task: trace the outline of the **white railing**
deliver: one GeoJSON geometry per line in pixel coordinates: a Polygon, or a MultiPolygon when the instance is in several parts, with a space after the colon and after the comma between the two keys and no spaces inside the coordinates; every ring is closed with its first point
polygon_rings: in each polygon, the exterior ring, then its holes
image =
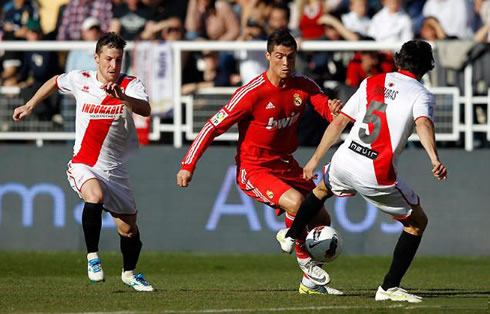
{"type": "MultiPolygon", "coordinates": [[[[173,75],[174,83],[174,115],[172,124],[162,124],[157,117],[152,120],[153,132],[150,136],[151,141],[159,139],[160,132],[173,132],[173,146],[182,147],[184,133],[189,135],[192,130],[190,126],[183,123],[181,103],[188,103],[192,101],[188,96],[181,96],[181,90],[182,74],[180,69],[182,64],[181,53],[185,51],[199,51],[203,50],[222,51],[237,51],[241,50],[266,51],[266,41],[241,42],[203,41],[178,41],[169,43],[172,47],[174,58],[174,71],[173,75]]],[[[474,96],[472,82],[472,65],[468,64],[464,70],[464,88],[463,95],[458,95],[459,100],[464,106],[464,123],[459,123],[459,116],[454,117],[455,129],[464,133],[465,150],[470,151],[474,149],[473,137],[475,132],[486,132],[488,141],[490,138],[490,101],[490,96],[474,96]],[[487,125],[479,125],[474,123],[473,108],[477,104],[487,104],[487,125]]],[[[304,41],[299,48],[304,51],[330,51],[387,50],[397,51],[401,46],[402,42],[386,43],[381,43],[369,41],[340,41],[336,42],[326,41],[304,41]]],[[[95,42],[73,41],[69,42],[47,41],[38,42],[0,41],[0,50],[29,51],[66,51],[74,49],[95,49],[95,42]]],[[[40,133],[18,132],[0,132],[0,140],[36,139],[38,142],[43,140],[58,140],[72,139],[74,134],[65,132],[40,133]]],[[[129,41],[126,49],[134,49],[134,43],[129,41]]],[[[448,140],[439,137],[438,140],[448,140]]],[[[459,133],[455,136],[459,137],[459,133]]]]}

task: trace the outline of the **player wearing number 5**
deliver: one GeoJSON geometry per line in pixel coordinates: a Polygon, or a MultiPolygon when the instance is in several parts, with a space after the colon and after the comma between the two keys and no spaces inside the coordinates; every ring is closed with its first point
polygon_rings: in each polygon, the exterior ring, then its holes
{"type": "Polygon", "coordinates": [[[354,124],[347,138],[334,155],[330,163],[324,167],[324,179],[304,200],[290,229],[284,229],[278,232],[283,236],[278,236],[283,250],[291,250],[294,242],[304,227],[322,207],[325,200],[333,195],[342,196],[351,196],[358,193],[370,202],[402,223],[404,228],[394,250],[393,259],[391,266],[376,294],[375,300],[386,300],[415,302],[421,302],[422,298],[409,293],[400,288],[400,282],[415,255],[428,220],[420,204],[419,197],[409,186],[405,184],[396,171],[397,158],[405,146],[408,138],[415,128],[432,164],[432,173],[439,180],[445,180],[447,175],[446,167],[440,162],[435,144],[433,120],[434,96],[419,82],[423,75],[432,69],[434,63],[431,46],[424,41],[415,40],[404,43],[400,52],[394,56],[399,71],[373,76],[363,81],[359,88],[342,109],[338,118],[333,121],[327,129],[315,153],[304,168],[304,178],[312,178],[314,170],[330,147],[337,139],[351,120],[354,124]]]}

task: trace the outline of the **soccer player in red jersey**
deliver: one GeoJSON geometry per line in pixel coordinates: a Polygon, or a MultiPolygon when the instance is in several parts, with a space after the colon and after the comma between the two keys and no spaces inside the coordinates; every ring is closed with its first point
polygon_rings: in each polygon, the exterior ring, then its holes
{"type": "MultiPolygon", "coordinates": [[[[285,211],[286,226],[290,226],[303,199],[315,186],[311,179],[304,180],[302,169],[292,155],[298,146],[297,130],[299,120],[309,102],[320,115],[329,121],[333,120],[343,104],[338,100],[330,100],[315,82],[294,72],[297,47],[295,39],[285,30],[277,30],[268,37],[266,57],[269,62],[268,70],[236,91],[227,105],[208,120],[194,141],[181,163],[181,168],[177,175],[177,185],[186,188],[191,180],[198,160],[215,137],[223,133],[234,124],[238,122],[239,138],[236,157],[238,186],[249,196],[276,209],[278,215],[285,211]]],[[[296,243],[296,252],[299,265],[304,274],[300,287],[300,293],[342,294],[342,292],[326,286],[330,281],[329,275],[315,262],[308,255],[304,246],[306,227],[296,243]]],[[[322,209],[308,226],[330,225],[330,218],[326,211],[322,209]]]]}
{"type": "Polygon", "coordinates": [[[430,160],[434,177],[439,180],[447,180],[447,167],[440,161],[436,146],[434,130],[434,96],[419,80],[434,67],[434,61],[430,44],[420,40],[412,40],[405,43],[394,58],[399,71],[376,75],[364,80],[359,88],[342,109],[339,116],[327,129],[316,151],[304,168],[304,178],[311,178],[315,169],[324,155],[340,135],[349,122],[354,122],[349,134],[345,141],[334,154],[329,164],[324,167],[324,178],[312,192],[306,196],[304,201],[298,210],[296,219],[289,229],[280,230],[277,238],[280,242],[283,251],[293,251],[295,240],[301,238],[302,231],[308,223],[323,207],[324,200],[332,196],[351,196],[358,193],[368,201],[403,224],[403,230],[394,249],[392,264],[375,296],[375,300],[380,301],[388,300],[415,303],[422,302],[422,297],[410,294],[399,286],[415,255],[428,221],[417,194],[403,180],[398,173],[396,168],[398,157],[403,150],[409,137],[415,129],[430,160]]]}

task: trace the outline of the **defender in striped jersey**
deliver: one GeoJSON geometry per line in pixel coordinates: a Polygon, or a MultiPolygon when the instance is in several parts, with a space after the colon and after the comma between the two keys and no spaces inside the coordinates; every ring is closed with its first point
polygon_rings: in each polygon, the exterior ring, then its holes
{"type": "Polygon", "coordinates": [[[315,153],[304,168],[304,178],[311,178],[314,170],[322,158],[350,121],[355,122],[347,138],[334,155],[330,164],[324,167],[324,179],[305,199],[298,211],[296,219],[289,230],[282,230],[281,246],[287,250],[292,248],[293,239],[298,238],[304,227],[320,209],[326,199],[332,195],[349,196],[358,193],[370,202],[402,223],[404,227],[394,251],[392,264],[375,296],[376,300],[406,301],[416,303],[421,302],[422,298],[409,293],[400,287],[400,282],[415,255],[428,220],[417,195],[401,178],[396,172],[396,164],[398,156],[404,148],[408,138],[415,128],[432,164],[432,174],[439,180],[445,180],[447,176],[447,169],[439,160],[435,142],[433,119],[434,96],[419,82],[422,76],[433,68],[434,61],[431,46],[424,41],[414,40],[405,43],[395,56],[398,72],[382,74],[366,79],[341,111],[341,115],[328,127],[315,153]]]}
{"type": "MultiPolygon", "coordinates": [[[[239,138],[236,157],[238,186],[249,196],[276,209],[278,215],[285,211],[286,226],[290,226],[303,197],[315,187],[311,179],[305,180],[302,176],[303,171],[291,154],[298,148],[297,132],[298,128],[298,121],[302,116],[307,105],[311,104],[320,115],[331,122],[342,104],[337,100],[329,100],[316,83],[306,77],[293,73],[297,48],[295,40],[287,31],[281,30],[273,33],[268,40],[266,56],[269,61],[269,69],[264,73],[236,91],[229,103],[208,120],[196,138],[182,161],[182,166],[177,175],[177,184],[185,188],[190,182],[198,160],[215,137],[223,133],[234,124],[238,122],[239,138]]],[[[333,288],[327,289],[323,287],[330,282],[328,274],[310,259],[304,247],[304,240],[307,234],[304,228],[296,246],[298,262],[304,273],[302,293],[341,293],[333,288]]],[[[330,224],[330,218],[325,210],[319,212],[309,227],[330,224]]]]}
{"type": "Polygon", "coordinates": [[[71,186],[85,202],[82,217],[82,224],[87,248],[88,272],[89,279],[93,282],[105,281],[104,274],[98,254],[98,246],[102,222],[102,210],[107,211],[113,216],[120,238],[123,261],[122,281],[138,291],[153,291],[153,287],[135,270],[142,245],[136,219],[137,212],[125,164],[130,155],[138,148],[138,139],[131,113],[148,116],[151,110],[144,87],[139,79],[120,73],[121,69],[123,52],[126,42],[114,33],[107,33],[102,36],[97,43],[94,57],[97,65],[97,71],[74,71],[56,76],[47,81],[25,105],[15,109],[13,119],[17,121],[31,114],[38,103],[57,91],[75,96],[76,102],[76,137],[72,159],[68,164],[67,176],[71,186]]]}

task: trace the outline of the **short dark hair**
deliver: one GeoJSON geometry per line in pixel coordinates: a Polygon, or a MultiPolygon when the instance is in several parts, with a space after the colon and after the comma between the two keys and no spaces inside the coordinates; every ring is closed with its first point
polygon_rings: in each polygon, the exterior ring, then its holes
{"type": "Polygon", "coordinates": [[[297,48],[297,44],[296,41],[292,35],[291,35],[287,29],[278,29],[273,32],[269,37],[267,43],[267,50],[270,54],[272,52],[274,47],[277,46],[281,45],[287,47],[293,48],[296,52],[297,48]]]}
{"type": "Polygon", "coordinates": [[[416,75],[421,76],[428,72],[434,68],[434,60],[432,52],[432,48],[430,44],[422,40],[411,40],[404,43],[399,53],[395,53],[395,61],[396,65],[399,69],[408,71],[416,75]]]}
{"type": "Polygon", "coordinates": [[[99,40],[97,41],[96,48],[96,53],[99,54],[101,53],[102,47],[106,46],[109,48],[114,48],[122,50],[124,50],[125,46],[126,46],[126,42],[122,37],[117,34],[113,32],[110,32],[103,34],[99,40]]]}

